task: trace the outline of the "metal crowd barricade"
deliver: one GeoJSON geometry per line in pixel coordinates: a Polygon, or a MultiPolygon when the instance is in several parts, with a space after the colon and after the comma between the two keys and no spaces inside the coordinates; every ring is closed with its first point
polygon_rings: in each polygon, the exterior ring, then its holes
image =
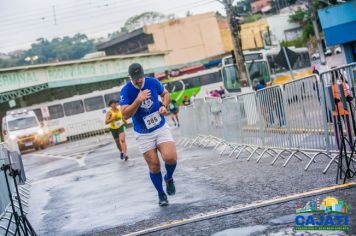
{"type": "MultiPolygon", "coordinates": [[[[333,85],[339,79],[345,82],[348,88],[347,89],[351,96],[355,98],[356,92],[355,83],[356,85],[356,63],[352,63],[347,65],[341,66],[328,71],[326,71],[320,74],[320,80],[323,91],[323,99],[325,100],[326,108],[325,108],[327,115],[328,121],[331,125],[328,131],[330,143],[330,147],[331,151],[335,151],[339,149],[338,148],[337,139],[335,138],[333,122],[335,125],[335,117],[330,109],[330,99],[327,93],[325,88],[328,84],[333,85]]],[[[354,109],[356,105],[356,98],[351,103],[354,109]]],[[[350,124],[352,124],[351,115],[346,117],[349,119],[350,124]]],[[[354,138],[356,134],[353,134],[354,138]]]]}
{"type": "MultiPolygon", "coordinates": [[[[228,97],[223,99],[222,108],[223,135],[223,136],[226,141],[224,148],[219,155],[223,155],[227,148],[231,148],[230,149],[228,157],[231,157],[236,151],[236,158],[240,157],[240,154],[246,151],[250,153],[253,151],[249,145],[245,145],[243,131],[243,126],[247,121],[246,110],[244,105],[242,96],[237,97],[236,95],[232,97],[228,97]]],[[[248,100],[246,96],[245,100],[248,100]]]]}
{"type": "MultiPolygon", "coordinates": [[[[243,153],[249,153],[247,160],[258,154],[257,163],[265,155],[273,156],[272,166],[280,158],[287,158],[283,166],[287,165],[293,157],[302,160],[306,158],[308,162],[304,169],[307,170],[316,161],[316,157],[321,156],[332,159],[324,170],[324,174],[333,162],[337,162],[337,155],[338,145],[335,132],[335,120],[328,104],[328,98],[325,87],[326,83],[340,79],[346,82],[348,93],[355,97],[356,71],[356,62],[324,72],[319,76],[313,75],[291,81],[281,86],[272,86],[258,91],[225,98],[221,103],[219,99],[211,98],[195,99],[193,109],[181,114],[181,119],[189,118],[194,120],[194,129],[191,128],[191,124],[182,121],[181,130],[194,130],[195,137],[194,142],[206,147],[215,139],[224,139],[217,142],[216,149],[221,143],[223,148],[221,155],[230,147],[230,156],[237,152],[237,158],[243,153]]],[[[356,124],[352,123],[356,118],[356,114],[351,113],[343,118],[345,124],[348,119],[351,126],[344,125],[343,132],[355,142],[356,136],[356,124]]],[[[356,98],[348,105],[355,112],[356,98]]],[[[183,136],[187,136],[191,139],[193,134],[188,131],[182,131],[183,136]]]]}
{"type": "MultiPolygon", "coordinates": [[[[332,159],[324,170],[325,174],[333,162],[337,162],[339,149],[340,145],[340,132],[342,132],[348,139],[351,143],[356,142],[356,126],[355,122],[356,116],[355,112],[356,108],[356,87],[355,89],[356,81],[356,63],[351,63],[353,64],[344,65],[324,72],[320,74],[320,81],[324,89],[324,93],[323,95],[326,102],[326,111],[328,115],[331,124],[332,122],[332,127],[328,133],[330,137],[330,148],[331,152],[335,153],[332,159]],[[344,91],[346,97],[348,93],[354,100],[345,103],[347,109],[346,110],[348,114],[344,114],[341,119],[342,131],[338,128],[337,121],[337,112],[332,110],[331,105],[334,95],[330,95],[327,90],[327,86],[335,87],[338,94],[340,93],[337,82],[341,80],[344,87],[345,84],[344,91]]],[[[343,106],[342,101],[337,105],[341,110],[343,106]]],[[[348,145],[347,149],[348,153],[350,151],[350,147],[348,145]]],[[[353,158],[352,162],[356,162],[353,158]]]]}
{"type": "Polygon", "coordinates": [[[288,139],[288,133],[286,119],[286,115],[282,92],[280,86],[273,86],[257,91],[256,96],[260,121],[260,137],[262,141],[262,146],[273,147],[278,147],[285,148],[289,146],[288,139]]]}
{"type": "Polygon", "coordinates": [[[328,129],[328,125],[324,116],[325,116],[323,109],[323,101],[320,96],[320,84],[316,75],[308,77],[292,81],[285,84],[283,86],[285,101],[284,100],[285,106],[286,121],[288,125],[289,133],[288,137],[289,147],[293,149],[314,150],[327,150],[327,139],[324,130],[328,129]]]}
{"type": "Polygon", "coordinates": [[[193,104],[188,106],[184,106],[180,109],[179,116],[180,122],[180,126],[186,127],[188,127],[181,130],[181,134],[183,138],[179,142],[179,144],[185,145],[189,144],[192,140],[194,138],[195,138],[197,133],[195,127],[194,114],[193,116],[194,110],[193,104]]]}
{"type": "Polygon", "coordinates": [[[197,143],[200,145],[204,145],[205,141],[206,141],[210,138],[209,129],[209,112],[207,108],[207,106],[205,102],[205,98],[195,98],[194,101],[193,107],[194,107],[193,113],[194,119],[194,124],[196,128],[197,135],[196,139],[192,142],[190,146],[195,145],[193,144],[197,143]]]}
{"type": "Polygon", "coordinates": [[[223,99],[222,108],[222,117],[223,129],[224,137],[228,142],[237,143],[242,143],[241,124],[240,120],[242,119],[241,112],[240,112],[243,108],[239,102],[237,96],[232,96],[234,97],[230,97],[223,99]]]}
{"type": "Polygon", "coordinates": [[[220,98],[212,97],[206,97],[205,100],[205,105],[209,115],[208,116],[209,127],[208,130],[209,134],[215,137],[219,138],[223,138],[223,130],[222,125],[223,127],[222,118],[222,102],[220,98]]]}
{"type": "Polygon", "coordinates": [[[241,127],[241,144],[259,145],[263,145],[263,139],[261,139],[260,129],[261,127],[261,121],[259,113],[259,108],[256,99],[255,93],[254,92],[250,93],[244,94],[237,96],[237,100],[239,105],[240,115],[240,119],[236,122],[240,122],[239,126],[241,127]]]}
{"type": "Polygon", "coordinates": [[[95,138],[99,143],[104,136],[105,136],[107,127],[106,127],[104,123],[105,122],[100,119],[90,119],[92,120],[88,120],[80,122],[72,123],[67,126],[65,130],[68,137],[68,141],[73,142],[77,142],[78,144],[84,140],[88,139],[89,138],[95,138]]]}

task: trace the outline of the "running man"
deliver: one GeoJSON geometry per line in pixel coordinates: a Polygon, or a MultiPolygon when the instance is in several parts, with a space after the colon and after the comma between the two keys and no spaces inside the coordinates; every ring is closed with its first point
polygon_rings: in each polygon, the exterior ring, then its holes
{"type": "Polygon", "coordinates": [[[109,104],[109,109],[106,115],[105,123],[110,125],[109,126],[110,131],[112,134],[114,139],[117,146],[120,151],[120,157],[123,161],[124,158],[126,162],[128,159],[127,151],[127,147],[125,135],[126,127],[126,123],[118,106],[118,102],[114,100],[110,100],[108,106],[109,104]]]}
{"type": "Polygon", "coordinates": [[[129,66],[129,73],[131,80],[122,88],[120,104],[122,109],[122,113],[125,119],[132,117],[133,125],[137,142],[139,146],[140,151],[143,155],[146,161],[150,171],[149,175],[152,182],[158,193],[159,201],[160,206],[168,205],[168,200],[162,184],[163,179],[160,168],[160,162],[157,151],[159,151],[165,164],[166,174],[164,177],[166,184],[166,191],[168,195],[174,195],[176,191],[173,178],[173,174],[177,164],[177,156],[175,144],[173,138],[167,125],[164,116],[168,114],[167,107],[170,102],[170,97],[168,92],[158,80],[154,78],[144,76],[144,72],[142,67],[139,63],[134,63],[129,66]],[[162,106],[158,101],[160,95],[162,99],[162,106]]]}
{"type": "Polygon", "coordinates": [[[178,115],[179,109],[176,101],[174,100],[172,100],[169,106],[169,109],[171,113],[171,118],[174,123],[175,128],[176,126],[180,127],[178,115]]]}

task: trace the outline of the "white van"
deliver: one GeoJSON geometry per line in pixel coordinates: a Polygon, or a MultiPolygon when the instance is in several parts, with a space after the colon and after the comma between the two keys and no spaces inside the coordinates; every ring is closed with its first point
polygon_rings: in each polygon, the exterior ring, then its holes
{"type": "Polygon", "coordinates": [[[2,120],[2,129],[5,142],[16,142],[20,150],[24,150],[34,148],[37,150],[46,148],[47,145],[48,147],[49,141],[48,135],[45,131],[40,124],[36,115],[33,111],[21,110],[16,111],[8,111],[6,116],[2,120]]]}

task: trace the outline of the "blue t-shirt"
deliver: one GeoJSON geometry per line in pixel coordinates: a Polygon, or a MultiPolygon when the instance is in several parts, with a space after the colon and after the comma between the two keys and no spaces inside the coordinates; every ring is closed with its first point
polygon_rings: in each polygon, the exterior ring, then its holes
{"type": "MultiPolygon", "coordinates": [[[[164,91],[164,87],[157,79],[149,77],[145,77],[143,86],[141,90],[150,90],[151,94],[150,98],[143,101],[137,111],[132,118],[134,130],[139,133],[149,133],[160,128],[165,125],[165,120],[164,116],[158,113],[160,105],[158,98],[164,91]]],[[[140,90],[133,85],[131,81],[130,81],[122,88],[121,92],[120,105],[122,106],[127,105],[131,105],[135,100],[139,94],[140,90]]]]}
{"type": "Polygon", "coordinates": [[[265,86],[261,84],[260,84],[256,85],[255,91],[256,90],[257,91],[265,88],[265,86]]]}

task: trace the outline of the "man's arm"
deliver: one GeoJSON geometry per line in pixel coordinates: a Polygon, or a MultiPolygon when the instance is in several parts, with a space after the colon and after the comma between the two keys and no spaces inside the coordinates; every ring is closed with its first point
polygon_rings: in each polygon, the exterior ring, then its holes
{"type": "Polygon", "coordinates": [[[170,102],[170,97],[169,93],[165,88],[164,90],[161,95],[160,95],[162,99],[162,104],[165,106],[161,106],[159,109],[159,113],[163,115],[168,115],[168,113],[167,108],[170,102]]]}
{"type": "Polygon", "coordinates": [[[122,114],[124,119],[126,120],[132,117],[137,111],[137,110],[139,107],[141,103],[137,101],[137,98],[131,105],[127,105],[121,106],[122,110],[122,114]]]}
{"type": "Polygon", "coordinates": [[[150,90],[143,90],[145,91],[140,91],[140,92],[137,97],[132,104],[128,105],[121,105],[122,113],[124,119],[128,119],[134,115],[137,111],[142,102],[143,101],[149,98],[151,93],[150,90]]]}
{"type": "Polygon", "coordinates": [[[165,88],[163,92],[161,95],[160,95],[162,99],[162,102],[165,107],[169,107],[167,106],[169,105],[171,101],[169,93],[165,88]]]}

